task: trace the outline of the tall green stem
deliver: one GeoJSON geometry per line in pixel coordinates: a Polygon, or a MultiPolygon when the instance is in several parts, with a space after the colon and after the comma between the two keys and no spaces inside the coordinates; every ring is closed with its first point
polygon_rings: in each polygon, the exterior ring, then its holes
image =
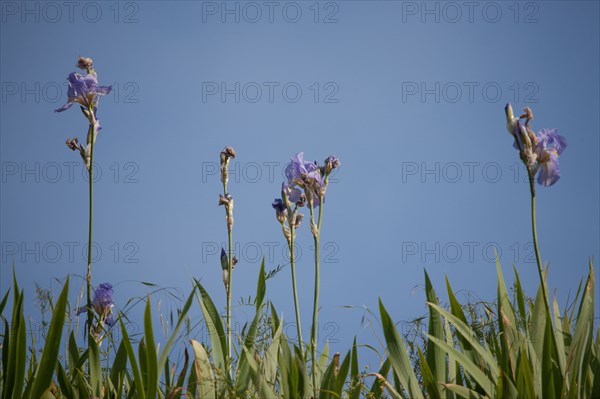
{"type": "Polygon", "coordinates": [[[315,272],[314,291],[313,314],[310,343],[311,347],[312,373],[312,379],[315,398],[318,397],[318,389],[316,385],[317,347],[316,336],[318,325],[318,308],[320,284],[320,258],[319,254],[320,244],[319,246],[322,216],[323,202],[323,197],[319,196],[320,201],[317,225],[314,222],[314,209],[312,201],[309,204],[311,224],[311,229],[313,230],[313,234],[315,249],[315,272]],[[316,226],[316,231],[314,231],[314,226],[316,226]]]}
{"type": "Polygon", "coordinates": [[[86,279],[87,287],[87,305],[88,313],[87,311],[88,333],[88,345],[91,345],[91,339],[93,339],[89,333],[93,323],[92,304],[92,279],[91,275],[92,263],[92,250],[93,204],[93,162],[95,133],[95,121],[93,107],[89,108],[90,115],[89,119],[90,123],[88,134],[90,145],[89,176],[89,213],[88,246],[88,255],[86,279]]]}
{"type": "Polygon", "coordinates": [[[299,305],[297,291],[296,281],[295,258],[294,246],[295,232],[295,227],[293,222],[289,223],[290,231],[290,240],[289,245],[291,270],[293,291],[295,311],[296,322],[298,339],[299,344],[300,352],[303,353],[302,347],[303,343],[301,323],[299,305]]]}
{"type": "Polygon", "coordinates": [[[531,201],[531,215],[532,231],[534,247],[536,257],[539,276],[542,286],[543,295],[545,303],[547,309],[550,315],[551,311],[545,279],[543,273],[543,269],[540,252],[538,244],[537,232],[536,223],[536,209],[534,177],[532,171],[528,169],[529,183],[530,187],[531,201]]]}

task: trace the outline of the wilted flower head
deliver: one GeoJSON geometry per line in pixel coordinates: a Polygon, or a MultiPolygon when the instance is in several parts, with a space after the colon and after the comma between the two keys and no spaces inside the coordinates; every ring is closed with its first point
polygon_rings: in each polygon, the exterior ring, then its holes
{"type": "Polygon", "coordinates": [[[296,213],[292,225],[293,223],[294,228],[298,229],[297,228],[301,225],[300,224],[303,219],[304,215],[300,213],[296,213]]]}
{"type": "Polygon", "coordinates": [[[93,71],[93,60],[90,58],[79,56],[76,66],[81,69],[84,70],[89,71],[93,71]]]}
{"type": "Polygon", "coordinates": [[[61,107],[55,110],[55,112],[62,112],[70,108],[75,103],[80,103],[83,107],[88,108],[92,107],[96,109],[99,100],[99,96],[109,94],[112,88],[111,86],[100,86],[96,77],[94,74],[87,74],[83,76],[77,73],[70,73],[67,79],[69,84],[68,93],[68,102],[61,107]]]}
{"type": "MultiPolygon", "coordinates": [[[[107,283],[103,283],[94,289],[94,297],[92,302],[92,306],[94,310],[99,317],[101,322],[106,324],[112,327],[116,321],[112,312],[114,306],[113,295],[113,288],[111,284],[107,283]]],[[[77,314],[83,313],[88,311],[88,309],[84,307],[77,309],[77,314]]]]}
{"type": "Polygon", "coordinates": [[[68,138],[66,142],[67,147],[74,151],[80,149],[80,145],[78,142],[78,138],[76,137],[72,138],[68,138]]]}
{"type": "Polygon", "coordinates": [[[524,118],[528,120],[528,121],[533,119],[533,112],[531,108],[529,107],[524,107],[524,114],[521,115],[521,118],[524,118]]]}
{"type": "Polygon", "coordinates": [[[230,146],[226,146],[221,152],[221,162],[226,162],[224,161],[231,158],[235,158],[236,154],[236,151],[230,146]]]}
{"type": "Polygon", "coordinates": [[[227,206],[231,204],[233,201],[233,197],[229,194],[224,195],[220,194],[219,193],[219,197],[218,204],[219,206],[223,205],[227,206]]]}
{"type": "Polygon", "coordinates": [[[233,147],[227,146],[221,151],[220,156],[220,162],[221,180],[224,184],[226,186],[228,182],[228,168],[230,159],[235,158],[236,152],[233,147]]]}

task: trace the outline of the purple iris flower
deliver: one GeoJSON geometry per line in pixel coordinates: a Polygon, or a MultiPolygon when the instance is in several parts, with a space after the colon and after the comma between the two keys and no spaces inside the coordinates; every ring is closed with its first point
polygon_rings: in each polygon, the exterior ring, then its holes
{"type": "MultiPolygon", "coordinates": [[[[97,314],[102,318],[104,318],[104,322],[111,327],[115,324],[115,319],[111,309],[114,307],[113,294],[113,288],[111,284],[107,283],[101,283],[94,291],[94,297],[92,302],[92,306],[97,314]]],[[[87,308],[83,307],[77,309],[77,314],[87,312],[87,308]]]]}
{"type": "Polygon", "coordinates": [[[537,143],[535,148],[537,155],[539,169],[540,169],[537,180],[540,185],[545,186],[550,186],[556,183],[560,178],[560,171],[558,162],[558,158],[567,146],[566,138],[557,134],[557,129],[542,129],[536,134],[537,143]]]}
{"type": "Polygon", "coordinates": [[[297,202],[300,198],[301,192],[296,186],[302,187],[306,190],[311,190],[314,203],[313,201],[315,207],[320,205],[318,191],[325,187],[321,174],[321,172],[316,162],[308,162],[304,160],[304,153],[301,152],[292,157],[290,162],[287,166],[285,170],[286,177],[288,178],[288,187],[286,188],[288,197],[291,202],[297,202]]]}
{"type": "Polygon", "coordinates": [[[68,100],[66,104],[54,111],[57,112],[62,112],[70,108],[75,103],[80,103],[83,107],[88,108],[93,105],[94,109],[95,109],[98,103],[99,95],[104,95],[109,94],[112,88],[111,86],[100,86],[95,75],[93,74],[87,74],[83,76],[77,73],[70,73],[67,79],[69,84],[68,93],[68,100]]]}
{"type": "Polygon", "coordinates": [[[287,166],[285,172],[287,178],[290,184],[295,183],[302,180],[303,175],[308,175],[317,171],[318,171],[318,167],[316,163],[312,162],[308,162],[304,161],[304,154],[305,153],[301,152],[291,158],[291,162],[287,166]]]}

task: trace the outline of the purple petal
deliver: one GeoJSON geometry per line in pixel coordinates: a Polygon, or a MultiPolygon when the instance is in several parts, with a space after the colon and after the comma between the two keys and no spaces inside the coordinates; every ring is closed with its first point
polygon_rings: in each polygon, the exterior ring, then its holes
{"type": "Polygon", "coordinates": [[[323,187],[324,185],[324,181],[323,183],[322,177],[319,171],[317,170],[313,171],[312,171],[307,174],[308,178],[312,179],[316,182],[319,187],[323,187]]]}
{"type": "Polygon", "coordinates": [[[526,128],[519,122],[521,121],[517,121],[515,128],[514,134],[513,134],[515,138],[515,143],[514,147],[520,151],[523,151],[523,147],[524,148],[521,136],[521,130],[523,130],[526,128]]]}
{"type": "Polygon", "coordinates": [[[285,211],[285,207],[283,203],[282,199],[276,198],[272,203],[272,207],[277,211],[275,212],[281,213],[285,211]]]}
{"type": "Polygon", "coordinates": [[[557,133],[558,129],[541,129],[537,134],[538,141],[538,145],[547,150],[550,149],[555,149],[559,155],[562,153],[567,146],[567,142],[565,138],[557,133]]]}
{"type": "Polygon", "coordinates": [[[80,74],[73,72],[68,75],[67,79],[69,83],[70,87],[71,87],[75,90],[82,90],[85,85],[83,79],[83,78],[80,74]]]}
{"type": "Polygon", "coordinates": [[[285,172],[287,178],[290,183],[296,179],[300,178],[302,173],[306,173],[304,170],[304,158],[303,160],[304,153],[300,152],[294,156],[292,156],[290,162],[287,166],[285,172]]]}
{"type": "Polygon", "coordinates": [[[294,186],[288,186],[286,189],[286,193],[288,197],[288,199],[291,203],[295,203],[299,201],[301,197],[302,193],[302,191],[298,188],[294,186]]]}
{"type": "Polygon", "coordinates": [[[96,76],[92,74],[88,74],[82,78],[81,81],[85,86],[86,89],[91,90],[89,89],[93,89],[95,90],[98,86],[98,82],[96,76]]]}
{"type": "Polygon", "coordinates": [[[558,155],[552,151],[549,158],[545,162],[541,163],[537,181],[540,185],[548,187],[556,183],[560,178],[560,172],[558,162],[558,155]]]}
{"type": "MultiPolygon", "coordinates": [[[[321,205],[321,202],[319,196],[315,193],[313,191],[313,205],[315,208],[321,205]]],[[[322,200],[325,201],[325,199],[322,200]]]]}
{"type": "Polygon", "coordinates": [[[111,313],[108,314],[105,319],[105,322],[108,326],[113,327],[116,321],[115,317],[114,316],[111,311],[111,313]]]}
{"type": "Polygon", "coordinates": [[[93,303],[95,307],[99,307],[104,308],[108,307],[114,304],[113,299],[113,292],[112,285],[108,283],[101,283],[95,290],[93,303]]]}
{"type": "Polygon", "coordinates": [[[97,93],[99,94],[106,95],[110,93],[112,89],[112,86],[98,86],[96,90],[97,93]]]}
{"type": "Polygon", "coordinates": [[[74,103],[73,102],[69,102],[67,103],[61,107],[55,110],[54,112],[62,112],[71,108],[74,103]]]}
{"type": "Polygon", "coordinates": [[[289,181],[293,181],[295,177],[296,174],[294,170],[294,165],[293,163],[289,163],[286,167],[285,171],[285,175],[288,180],[289,181]]]}

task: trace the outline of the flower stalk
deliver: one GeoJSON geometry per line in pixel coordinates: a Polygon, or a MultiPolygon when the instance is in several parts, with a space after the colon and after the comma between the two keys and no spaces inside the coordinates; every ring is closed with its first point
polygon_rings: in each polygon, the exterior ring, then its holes
{"type": "Polygon", "coordinates": [[[536,259],[538,272],[542,287],[543,294],[545,305],[549,312],[551,310],[546,283],[544,276],[543,269],[539,247],[538,242],[537,232],[536,217],[536,197],[534,181],[534,174],[530,171],[528,171],[529,181],[531,200],[531,216],[532,232],[534,248],[536,259]]]}
{"type": "MultiPolygon", "coordinates": [[[[315,247],[315,268],[313,306],[313,311],[309,345],[311,354],[312,370],[311,374],[314,398],[318,397],[318,390],[316,378],[317,358],[317,338],[320,280],[320,236],[323,208],[328,180],[330,173],[340,166],[340,161],[335,156],[330,156],[325,159],[324,166],[320,166],[315,162],[308,162],[304,160],[304,155],[302,151],[292,158],[285,171],[288,182],[287,187],[282,187],[283,200],[295,203],[299,206],[308,205],[310,216],[310,227],[315,247]],[[319,207],[317,219],[315,219],[315,207],[319,207]]],[[[295,275],[293,271],[293,283],[295,286],[295,275]]],[[[291,223],[297,228],[297,222],[291,223]]],[[[288,205],[287,212],[291,212],[288,205]]]]}
{"type": "Polygon", "coordinates": [[[293,210],[288,197],[285,185],[283,183],[281,193],[283,199],[275,199],[272,205],[276,212],[276,218],[280,223],[282,228],[282,232],[287,242],[290,255],[290,260],[291,274],[295,314],[298,343],[300,349],[300,353],[303,354],[302,348],[303,344],[300,310],[298,298],[296,279],[295,243],[296,231],[300,224],[303,215],[298,212],[298,203],[294,204],[293,210]]]}
{"type": "Polygon", "coordinates": [[[317,397],[318,393],[316,381],[317,349],[317,344],[316,340],[318,321],[318,308],[320,285],[320,232],[322,217],[322,213],[323,205],[320,197],[321,202],[318,213],[318,218],[316,224],[315,224],[313,200],[309,200],[308,202],[310,213],[310,219],[311,231],[313,236],[315,249],[314,252],[315,257],[314,259],[315,269],[314,285],[313,308],[310,342],[312,367],[312,379],[315,397],[317,397]]]}
{"type": "Polygon", "coordinates": [[[220,154],[221,179],[223,186],[223,194],[219,196],[219,205],[224,205],[225,210],[228,238],[228,251],[226,271],[224,269],[224,281],[226,292],[226,323],[227,333],[228,363],[228,372],[232,377],[232,369],[231,365],[233,340],[232,336],[231,321],[232,278],[232,274],[233,268],[236,263],[232,253],[233,244],[232,239],[232,232],[234,220],[233,217],[233,210],[234,202],[233,198],[228,192],[228,168],[230,159],[235,158],[236,153],[233,148],[228,146],[223,149],[220,154]]]}
{"type": "MultiPolygon", "coordinates": [[[[79,143],[77,137],[67,140],[66,145],[73,151],[78,150],[88,170],[89,209],[88,230],[88,254],[87,259],[86,282],[87,293],[86,298],[88,315],[87,319],[88,335],[88,344],[91,345],[91,339],[95,339],[97,329],[93,325],[94,320],[92,311],[94,304],[92,297],[92,259],[93,205],[93,170],[94,148],[95,141],[101,127],[96,115],[100,96],[108,94],[111,90],[111,86],[100,86],[98,82],[92,59],[80,56],[76,64],[78,68],[86,71],[85,76],[72,72],[67,78],[69,86],[67,93],[68,97],[67,103],[54,112],[62,112],[70,108],[76,103],[81,106],[81,110],[89,124],[86,142],[85,146],[79,143]]],[[[102,317],[100,324],[104,323],[102,317]]]]}
{"type": "Polygon", "coordinates": [[[556,129],[541,129],[536,135],[531,128],[531,121],[534,117],[533,112],[529,107],[524,107],[524,113],[517,118],[514,114],[511,105],[507,103],[505,110],[508,131],[514,138],[514,148],[518,150],[521,159],[528,173],[529,185],[531,200],[531,217],[532,233],[538,271],[543,293],[544,301],[550,318],[551,310],[548,293],[538,242],[536,220],[536,193],[535,186],[536,174],[538,184],[547,187],[556,183],[560,178],[560,171],[558,163],[559,156],[567,146],[566,139],[558,134],[556,129]]]}
{"type": "MultiPolygon", "coordinates": [[[[88,136],[92,137],[90,145],[88,174],[89,180],[89,212],[88,235],[88,247],[87,270],[86,276],[87,292],[87,305],[88,309],[92,309],[92,243],[93,221],[93,165],[94,145],[96,133],[95,128],[96,123],[93,109],[88,109],[90,117],[90,123],[88,136]]],[[[88,311],[88,327],[91,331],[93,319],[93,315],[91,311],[88,311]]]]}
{"type": "Polygon", "coordinates": [[[300,348],[300,353],[303,353],[302,349],[303,343],[300,312],[297,290],[296,279],[296,269],[294,247],[295,231],[295,227],[290,228],[291,233],[290,236],[290,240],[288,244],[290,253],[290,262],[293,292],[295,312],[296,323],[298,340],[298,344],[300,348]]]}

